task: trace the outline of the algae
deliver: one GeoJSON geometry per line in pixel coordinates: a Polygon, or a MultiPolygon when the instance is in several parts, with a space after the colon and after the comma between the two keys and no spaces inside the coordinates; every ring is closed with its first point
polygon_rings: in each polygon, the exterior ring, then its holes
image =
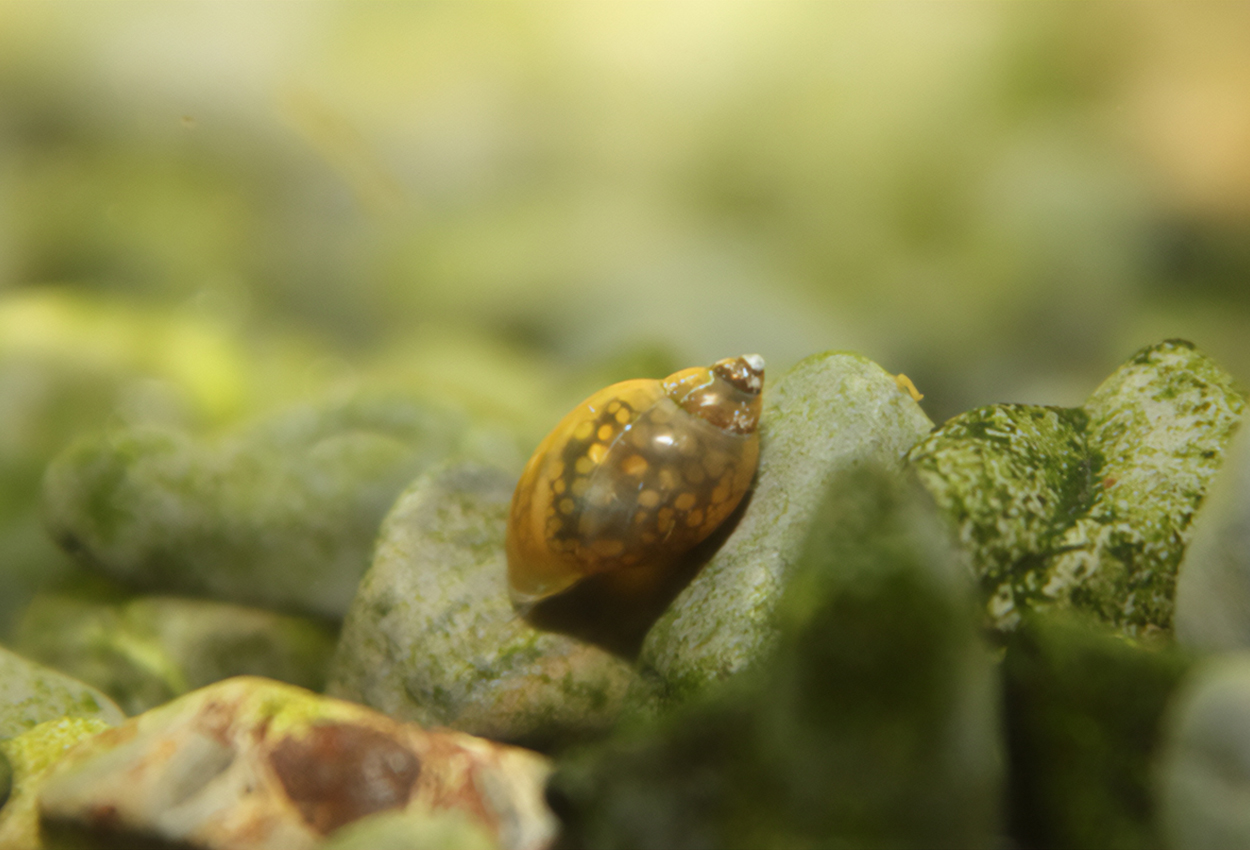
{"type": "Polygon", "coordinates": [[[1172,630],[1177,569],[1190,535],[1190,525],[1243,413],[1245,398],[1230,376],[1188,342],[1171,340],[1142,349],[1107,379],[1079,410],[1004,404],[975,409],[954,418],[913,448],[909,456],[921,479],[959,531],[961,541],[973,553],[989,623],[999,631],[1015,628],[1026,611],[1065,606],[1091,611],[1131,635],[1172,630]]]}

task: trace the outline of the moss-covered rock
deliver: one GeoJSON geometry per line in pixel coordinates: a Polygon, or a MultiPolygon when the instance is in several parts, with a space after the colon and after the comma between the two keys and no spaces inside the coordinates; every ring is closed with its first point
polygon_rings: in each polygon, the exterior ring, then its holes
{"type": "MultiPolygon", "coordinates": [[[[65,451],[48,469],[44,490],[46,515],[53,536],[87,565],[139,590],[213,596],[231,601],[336,618],[343,616],[367,564],[379,522],[405,484],[429,464],[480,444],[470,423],[455,410],[396,396],[359,396],[342,403],[294,409],[241,435],[206,444],[178,431],[147,429],[117,431],[81,440],[65,451]]],[[[515,445],[505,452],[519,466],[515,445]]]]}
{"type": "Polygon", "coordinates": [[[786,586],[823,495],[834,482],[871,462],[900,468],[906,451],[933,426],[914,400],[880,366],[858,355],[834,352],[809,357],[765,389],[761,429],[761,457],[755,487],[730,534],[648,633],[641,651],[641,667],[665,700],[680,700],[747,667],[768,651],[776,633],[772,612],[786,586]]]}
{"type": "Polygon", "coordinates": [[[1079,410],[1003,404],[977,409],[954,418],[913,449],[910,456],[923,481],[958,528],[962,541],[973,552],[990,623],[998,629],[1014,628],[1026,610],[1068,606],[1090,611],[1132,635],[1172,629],[1177,569],[1190,533],[1190,524],[1243,412],[1245,399],[1230,377],[1190,343],[1172,340],[1142,349],[1107,379],[1079,410]]]}
{"type": "Polygon", "coordinates": [[[224,603],[169,597],[143,597],[110,602],[84,594],[48,593],[36,597],[24,612],[14,635],[14,647],[30,658],[60,670],[102,690],[133,716],[190,690],[236,675],[260,675],[320,691],[338,633],[321,621],[224,603]]]}
{"type": "Polygon", "coordinates": [[[239,677],[211,685],[137,717],[84,743],[58,765],[39,795],[40,812],[49,842],[79,848],[191,846],[208,850],[312,850],[337,831],[367,817],[386,812],[410,819],[413,833],[434,813],[457,813],[475,825],[503,850],[543,850],[554,836],[555,823],[541,796],[550,768],[546,759],[535,753],[447,730],[427,731],[414,724],[401,723],[368,708],[257,677],[239,677]]]}
{"type": "Polygon", "coordinates": [[[1231,850],[1250,846],[1250,734],[1250,654],[1240,652],[1226,655],[1199,668],[1177,695],[1167,718],[1165,742],[1156,775],[1165,845],[1174,850],[1231,850]]]}
{"type": "Polygon", "coordinates": [[[559,763],[549,796],[565,823],[564,845],[589,848],[704,847],[986,847],[995,845],[1002,759],[997,738],[997,690],[989,653],[977,634],[975,607],[963,560],[927,493],[902,479],[895,464],[867,463],[834,479],[829,496],[810,513],[811,533],[794,567],[791,583],[775,613],[779,636],[763,662],[655,719],[641,721],[605,742],[572,754],[559,763]]]}
{"type": "Polygon", "coordinates": [[[125,718],[121,709],[103,693],[84,683],[0,647],[0,740],[23,733],[42,722],[66,716],[100,720],[109,724],[119,723],[125,718]]]}
{"type": "Polygon", "coordinates": [[[492,738],[546,747],[607,729],[614,723],[635,675],[628,663],[599,647],[570,636],[539,630],[515,613],[508,595],[504,542],[506,522],[515,476],[477,464],[452,464],[421,477],[399,499],[383,525],[373,565],[365,577],[345,623],[327,692],[376,707],[391,715],[429,725],[444,725],[492,738]]]}
{"type": "Polygon", "coordinates": [[[64,717],[40,723],[19,736],[0,741],[0,759],[12,767],[12,787],[6,802],[0,797],[0,850],[36,850],[44,846],[39,826],[38,799],[39,793],[52,770],[68,750],[81,741],[109,728],[109,724],[98,718],[64,717]]]}
{"type": "Polygon", "coordinates": [[[1193,660],[1167,643],[1146,644],[1123,635],[1091,617],[1064,612],[1030,615],[1008,639],[1003,663],[1004,707],[1011,772],[1011,835],[1024,848],[1074,847],[1156,848],[1160,845],[1150,770],[1162,740],[1164,712],[1193,660]]]}

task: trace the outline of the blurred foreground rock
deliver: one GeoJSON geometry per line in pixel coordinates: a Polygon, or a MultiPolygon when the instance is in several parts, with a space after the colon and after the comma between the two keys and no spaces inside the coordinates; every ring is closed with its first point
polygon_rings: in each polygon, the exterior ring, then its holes
{"type": "Polygon", "coordinates": [[[39,795],[47,778],[69,749],[78,743],[108,728],[109,724],[97,718],[65,717],[40,723],[19,736],[0,741],[0,759],[10,766],[12,786],[8,793],[0,796],[0,850],[35,850],[43,846],[40,832],[38,806],[39,795]]]}
{"type": "Polygon", "coordinates": [[[1158,848],[1163,841],[1158,830],[1152,772],[1160,748],[1168,705],[1194,661],[1162,638],[1150,644],[1131,639],[1090,615],[1056,612],[1030,615],[1008,639],[1002,669],[1005,688],[1004,715],[1011,772],[1011,835],[1022,847],[1115,848],[1158,848]]]}
{"type": "Polygon", "coordinates": [[[1230,376],[1188,342],[1172,340],[1142,349],[1107,379],[1081,408],[1070,409],[998,404],[956,416],[910,453],[923,481],[959,529],[961,540],[974,553],[990,624],[999,629],[1013,629],[1027,610],[1070,607],[1090,611],[1130,635],[1172,631],[1178,565],[1190,536],[1190,524],[1222,460],[1227,443],[1240,422],[1245,400],[1230,376]]]}
{"type": "MultiPolygon", "coordinates": [[[[340,404],[294,409],[241,435],[208,444],[177,431],[146,429],[116,431],[77,441],[49,467],[44,486],[45,511],[52,535],[84,564],[138,590],[210,596],[236,602],[334,618],[344,615],[367,564],[378,525],[398,493],[421,470],[471,444],[480,452],[484,444],[465,417],[452,409],[393,396],[372,398],[362,396],[340,404]]],[[[503,441],[489,450],[514,458],[517,450],[503,441]]]]}
{"type": "Polygon", "coordinates": [[[259,675],[319,691],[323,686],[337,634],[320,621],[218,602],[168,597],[143,597],[112,602],[92,596],[90,583],[76,593],[44,593],[36,597],[23,614],[14,635],[13,646],[28,657],[73,676],[107,693],[129,715],[141,713],[191,690],[237,675],[259,675]]]}
{"type": "Polygon", "coordinates": [[[642,720],[608,740],[561,761],[549,795],[566,826],[562,846],[591,848],[800,847],[813,846],[988,847],[997,845],[1002,763],[998,735],[997,686],[989,652],[980,641],[967,567],[927,494],[901,477],[895,463],[864,463],[834,478],[823,502],[808,513],[813,530],[793,565],[792,582],[774,613],[781,632],[764,660],[658,719],[642,720]]]}
{"type": "Polygon", "coordinates": [[[415,725],[399,723],[367,708],[258,678],[240,677],[196,691],[93,738],[62,761],[43,788],[39,805],[49,843],[88,848],[160,844],[209,848],[313,848],[345,826],[366,830],[367,818],[381,814],[413,822],[409,835],[421,835],[423,823],[442,812],[457,812],[477,828],[460,833],[487,837],[502,850],[541,850],[553,840],[555,824],[542,798],[549,767],[538,754],[454,732],[428,732],[415,725]]]}
{"type": "Polygon", "coordinates": [[[595,645],[570,636],[537,629],[514,611],[508,595],[504,535],[515,475],[477,464],[453,464],[434,470],[417,480],[399,499],[383,525],[373,565],[365,577],[345,623],[328,688],[330,694],[372,705],[392,716],[429,725],[444,725],[495,739],[548,747],[608,730],[616,719],[635,674],[628,662],[595,645]]]}
{"type": "Polygon", "coordinates": [[[642,669],[664,701],[678,701],[742,670],[770,651],[775,635],[774,610],[789,581],[823,495],[841,479],[872,463],[899,470],[908,449],[929,432],[933,425],[913,399],[881,367],[859,355],[833,352],[807,358],[765,389],[761,429],[761,454],[755,487],[727,538],[719,534],[713,541],[719,548],[657,621],[644,640],[640,661],[642,669]]]}
{"type": "Polygon", "coordinates": [[[108,724],[120,723],[126,715],[105,694],[86,684],[0,647],[0,740],[18,735],[43,722],[67,716],[100,720],[108,724]]]}

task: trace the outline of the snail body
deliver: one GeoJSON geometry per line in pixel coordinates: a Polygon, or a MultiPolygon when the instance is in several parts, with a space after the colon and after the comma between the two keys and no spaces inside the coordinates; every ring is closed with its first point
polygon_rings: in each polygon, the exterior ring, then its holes
{"type": "Polygon", "coordinates": [[[629,380],[601,389],[568,414],[541,443],[525,468],[512,499],[507,530],[508,579],[514,603],[524,607],[564,591],[590,575],[644,576],[670,564],[711,534],[733,512],[751,485],[759,455],[758,431],[764,363],[758,355],[747,355],[673,373],[663,380],[629,380]]]}

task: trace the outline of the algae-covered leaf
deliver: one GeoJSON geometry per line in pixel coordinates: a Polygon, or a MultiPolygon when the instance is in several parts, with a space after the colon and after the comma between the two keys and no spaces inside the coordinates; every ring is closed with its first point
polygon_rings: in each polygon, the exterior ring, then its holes
{"type": "Polygon", "coordinates": [[[1241,416],[1245,400],[1230,376],[1189,342],[1171,340],[1141,350],[1110,376],[1080,408],[1069,409],[1003,404],[976,409],[951,420],[912,450],[910,457],[924,483],[954,523],[973,557],[985,596],[988,619],[997,629],[1015,628],[1023,610],[1059,606],[1089,610],[1131,634],[1172,627],[1177,568],[1188,538],[1190,525],[1241,416]]]}

